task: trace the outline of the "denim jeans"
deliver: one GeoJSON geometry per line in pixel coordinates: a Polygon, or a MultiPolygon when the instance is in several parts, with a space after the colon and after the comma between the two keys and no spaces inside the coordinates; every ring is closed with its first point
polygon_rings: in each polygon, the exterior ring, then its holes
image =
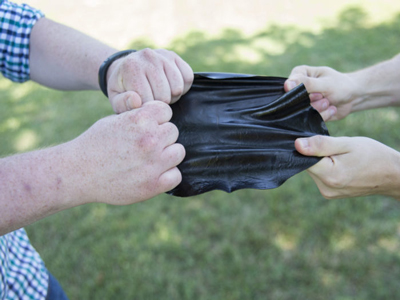
{"type": "Polygon", "coordinates": [[[49,272],[48,271],[49,277],[48,292],[46,298],[46,300],[68,300],[68,298],[63,290],[61,286],[55,277],[49,272]]]}

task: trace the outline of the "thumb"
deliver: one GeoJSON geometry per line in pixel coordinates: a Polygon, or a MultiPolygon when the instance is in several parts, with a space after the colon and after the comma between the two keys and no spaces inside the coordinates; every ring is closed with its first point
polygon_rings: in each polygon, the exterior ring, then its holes
{"type": "Polygon", "coordinates": [[[306,156],[314,156],[323,157],[336,155],[343,154],[349,152],[349,142],[347,137],[335,137],[327,136],[318,135],[307,138],[300,138],[296,139],[295,143],[295,147],[298,152],[306,156]]]}
{"type": "Polygon", "coordinates": [[[303,65],[293,68],[287,80],[285,81],[284,86],[284,90],[287,92],[291,90],[301,83],[302,83],[302,79],[303,79],[308,77],[308,71],[310,67],[306,65],[303,65]]]}
{"type": "Polygon", "coordinates": [[[134,109],[141,107],[142,103],[142,99],[141,99],[140,95],[133,91],[129,91],[121,93],[111,92],[109,96],[110,101],[113,108],[116,113],[121,113],[134,109]]]}
{"type": "Polygon", "coordinates": [[[285,92],[287,92],[291,90],[296,87],[296,86],[300,84],[297,80],[289,78],[289,79],[286,80],[284,84],[284,88],[285,92]]]}

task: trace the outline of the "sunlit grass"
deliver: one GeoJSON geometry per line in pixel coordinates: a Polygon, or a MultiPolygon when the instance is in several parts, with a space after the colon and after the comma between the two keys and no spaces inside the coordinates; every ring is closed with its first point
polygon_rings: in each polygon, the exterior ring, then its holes
{"type": "MultiPolygon", "coordinates": [[[[125,207],[116,207],[99,204],[88,205],[65,211],[41,221],[28,228],[32,241],[42,255],[48,267],[59,279],[71,299],[354,299],[397,299],[400,292],[398,281],[400,275],[399,228],[400,204],[394,200],[379,196],[332,201],[324,200],[310,177],[304,172],[290,179],[282,186],[273,190],[241,190],[231,194],[215,191],[191,198],[178,198],[166,195],[161,195],[149,201],[125,207]]],[[[351,71],[391,57],[397,53],[400,40],[400,20],[397,16],[382,23],[373,23],[361,8],[346,11],[339,16],[335,27],[331,23],[319,32],[296,29],[278,24],[267,27],[254,34],[247,35],[235,29],[226,30],[216,35],[194,32],[177,38],[169,47],[181,55],[197,71],[217,71],[284,76],[288,75],[292,67],[299,64],[328,65],[343,71],[351,71]]],[[[74,138],[100,118],[113,113],[107,100],[98,92],[56,92],[30,83],[21,85],[11,84],[3,78],[0,82],[0,94],[4,104],[0,114],[1,155],[57,144],[74,138]]],[[[331,135],[368,136],[400,150],[400,124],[398,107],[357,113],[341,121],[328,124],[331,135]]],[[[136,47],[155,46],[145,40],[131,42],[136,47]]]]}

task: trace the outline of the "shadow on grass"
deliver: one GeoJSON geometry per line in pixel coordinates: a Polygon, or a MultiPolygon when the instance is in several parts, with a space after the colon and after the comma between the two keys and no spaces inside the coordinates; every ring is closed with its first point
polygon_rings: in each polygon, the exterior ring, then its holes
{"type": "MultiPolygon", "coordinates": [[[[181,55],[192,67],[194,71],[214,71],[252,73],[267,75],[287,76],[293,67],[302,63],[312,65],[327,65],[342,71],[350,71],[358,69],[388,58],[398,53],[400,15],[385,23],[370,27],[367,14],[357,6],[344,11],[339,15],[336,26],[323,29],[321,33],[313,33],[306,31],[302,31],[293,26],[273,25],[251,36],[244,36],[238,29],[226,29],[220,35],[212,37],[203,32],[192,32],[181,38],[174,40],[169,47],[181,55]]],[[[150,42],[139,40],[131,43],[131,48],[155,47],[150,42]]]]}
{"type": "MultiPolygon", "coordinates": [[[[323,201],[311,179],[304,173],[294,177],[278,189],[267,191],[244,190],[229,194],[217,191],[187,199],[173,198],[164,194],[152,200],[129,207],[115,207],[96,205],[80,207],[43,220],[28,229],[32,238],[51,271],[57,275],[72,299],[350,299],[396,299],[400,291],[398,280],[400,273],[400,242],[398,236],[400,205],[394,201],[380,196],[336,201],[323,201]]],[[[170,47],[183,57],[196,71],[218,71],[287,76],[293,67],[300,64],[328,65],[342,71],[352,71],[391,57],[398,53],[400,41],[400,15],[377,26],[368,26],[368,17],[360,8],[350,8],[339,16],[336,26],[330,27],[317,34],[279,25],[271,26],[251,36],[245,36],[238,30],[228,29],[215,38],[201,32],[193,32],[172,42],[170,47]]],[[[45,90],[32,86],[28,93],[18,97],[7,89],[1,89],[1,97],[6,100],[6,109],[1,112],[1,127],[10,129],[1,131],[1,136],[10,141],[10,145],[3,146],[1,154],[13,152],[13,137],[32,125],[38,137],[43,137],[35,146],[42,146],[70,138],[84,130],[99,117],[111,113],[104,100],[98,93],[61,93],[45,90]],[[58,130],[65,132],[60,139],[58,130]]],[[[400,146],[398,109],[391,109],[357,114],[329,126],[332,134],[368,135],[394,147],[400,146]]],[[[134,41],[131,48],[154,47],[147,41],[134,41]]]]}

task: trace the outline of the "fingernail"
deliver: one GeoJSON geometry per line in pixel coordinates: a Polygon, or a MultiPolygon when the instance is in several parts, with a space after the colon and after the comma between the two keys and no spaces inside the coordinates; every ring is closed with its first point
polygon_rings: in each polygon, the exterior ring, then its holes
{"type": "Polygon", "coordinates": [[[131,104],[130,97],[128,97],[125,99],[125,103],[127,110],[132,110],[133,108],[131,104]]]}
{"type": "Polygon", "coordinates": [[[299,142],[301,147],[304,149],[304,148],[308,148],[309,144],[308,139],[304,138],[299,138],[298,141],[299,142]]]}
{"type": "Polygon", "coordinates": [[[322,109],[324,110],[328,108],[328,102],[324,101],[322,104],[322,109]]]}
{"type": "Polygon", "coordinates": [[[290,90],[296,87],[297,85],[295,81],[290,81],[292,80],[288,81],[288,89],[290,90]]]}

